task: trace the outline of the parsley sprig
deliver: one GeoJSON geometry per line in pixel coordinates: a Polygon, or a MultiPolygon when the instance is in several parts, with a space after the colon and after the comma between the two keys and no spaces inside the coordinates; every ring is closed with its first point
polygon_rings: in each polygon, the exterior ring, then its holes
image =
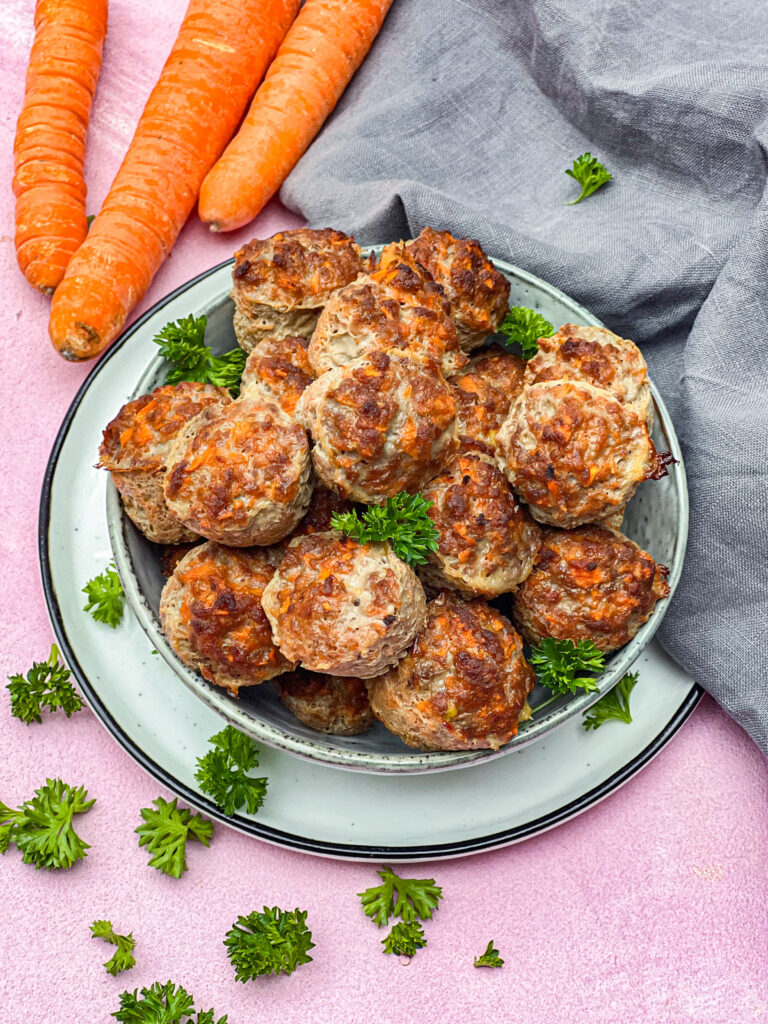
{"type": "Polygon", "coordinates": [[[478,957],[474,957],[474,966],[477,968],[481,967],[498,968],[503,966],[504,961],[499,955],[498,951],[494,946],[492,939],[488,944],[484,953],[478,957]]]}
{"type": "Polygon", "coordinates": [[[209,743],[213,744],[213,749],[197,760],[198,767],[195,776],[203,792],[210,796],[226,815],[232,815],[244,805],[248,813],[253,814],[261,807],[266,794],[268,783],[267,778],[255,778],[247,773],[258,767],[258,751],[252,739],[230,725],[210,738],[209,743]]]}
{"type": "Polygon", "coordinates": [[[408,879],[400,877],[387,866],[383,866],[377,873],[382,880],[382,885],[369,888],[358,894],[364,911],[378,927],[388,924],[390,916],[399,917],[402,921],[409,922],[431,918],[442,896],[442,889],[434,883],[434,879],[408,879]]]}
{"type": "Polygon", "coordinates": [[[576,180],[582,186],[582,191],[576,199],[570,201],[567,205],[574,205],[592,194],[603,185],[612,180],[612,175],[597,158],[586,152],[574,160],[572,168],[566,169],[565,173],[576,180]]]}
{"type": "Polygon", "coordinates": [[[215,825],[201,814],[177,807],[177,798],[169,802],[160,797],[153,801],[155,808],[142,808],[140,812],[145,823],[134,830],[139,836],[139,847],[146,847],[151,856],[149,865],[169,876],[179,878],[187,868],[186,857],[186,843],[189,837],[196,839],[208,848],[213,835],[215,825]]]}
{"type": "Polygon", "coordinates": [[[430,552],[438,550],[438,531],[428,512],[433,503],[417,493],[412,495],[401,491],[397,496],[387,498],[385,506],[370,506],[360,516],[356,510],[343,513],[334,513],[331,519],[331,526],[362,543],[373,542],[389,542],[398,558],[410,565],[426,563],[430,552]]]}
{"type": "Polygon", "coordinates": [[[529,660],[537,675],[539,683],[552,691],[553,696],[533,709],[534,714],[552,702],[559,696],[576,693],[580,690],[591,692],[598,689],[596,677],[602,672],[605,666],[605,656],[592,641],[548,638],[543,638],[538,645],[532,646],[529,660]]]}
{"type": "Polygon", "coordinates": [[[57,646],[52,644],[48,662],[35,662],[25,676],[18,674],[10,675],[7,687],[10,693],[11,714],[27,724],[34,722],[41,723],[41,709],[46,706],[52,713],[61,707],[67,718],[83,708],[83,703],[72,684],[69,670],[59,662],[59,652],[57,646]]]}
{"type": "Polygon", "coordinates": [[[247,357],[245,352],[238,347],[218,356],[204,343],[207,320],[205,315],[197,317],[191,315],[165,325],[153,339],[159,345],[160,355],[172,364],[166,378],[166,383],[175,384],[184,381],[193,381],[228,388],[234,397],[239,395],[241,378],[247,357]]]}
{"type": "Polygon", "coordinates": [[[4,854],[13,842],[21,852],[23,864],[32,864],[38,869],[68,870],[76,861],[84,858],[89,847],[76,832],[72,823],[74,815],[86,812],[94,805],[95,799],[87,800],[87,792],[84,787],[73,788],[59,779],[47,779],[45,785],[35,791],[35,796],[15,810],[0,802],[0,854],[4,854]]]}
{"type": "Polygon", "coordinates": [[[163,985],[155,981],[150,987],[130,992],[123,992],[120,996],[120,1009],[110,1015],[124,1024],[227,1024],[229,1018],[225,1015],[214,1022],[214,1010],[199,1011],[194,1015],[194,999],[184,988],[169,981],[163,985]]]}
{"type": "Polygon", "coordinates": [[[585,714],[583,725],[585,730],[596,729],[606,722],[612,720],[616,720],[628,724],[632,722],[632,717],[630,711],[630,695],[638,680],[638,672],[633,673],[626,673],[619,682],[616,687],[602,697],[585,714]]]}
{"type": "Polygon", "coordinates": [[[408,922],[400,921],[394,925],[390,932],[382,941],[385,953],[413,957],[419,948],[424,948],[428,944],[422,927],[418,922],[408,922]]]}
{"type": "Polygon", "coordinates": [[[104,920],[96,920],[89,926],[93,937],[101,939],[116,946],[116,950],[112,957],[104,964],[106,971],[114,977],[120,972],[132,969],[136,962],[132,952],[136,943],[131,932],[126,936],[117,934],[114,930],[111,922],[104,920]]]}
{"type": "Polygon", "coordinates": [[[499,328],[499,332],[504,335],[504,346],[519,345],[522,357],[526,362],[538,353],[538,338],[549,337],[554,333],[554,327],[547,319],[534,310],[529,308],[517,306],[509,310],[499,328]]]}
{"type": "Polygon", "coordinates": [[[104,571],[87,582],[82,591],[88,598],[83,610],[90,613],[94,620],[104,623],[114,628],[119,624],[123,616],[125,597],[122,585],[113,562],[104,571]]]}
{"type": "Polygon", "coordinates": [[[292,912],[265,906],[262,912],[253,912],[246,916],[240,916],[227,933],[224,943],[235,972],[236,980],[243,982],[265,975],[291,974],[298,967],[313,960],[307,952],[314,947],[311,933],[306,926],[307,911],[296,909],[292,912]]]}

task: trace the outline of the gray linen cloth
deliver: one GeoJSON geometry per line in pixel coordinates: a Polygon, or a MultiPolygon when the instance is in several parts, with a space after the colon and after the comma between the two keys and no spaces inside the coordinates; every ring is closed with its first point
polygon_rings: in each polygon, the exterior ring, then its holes
{"type": "Polygon", "coordinates": [[[691,491],[691,533],[684,575],[660,632],[664,646],[768,752],[768,205],[766,198],[768,127],[768,4],[737,0],[395,0],[383,30],[336,112],[282,189],[281,199],[316,226],[334,226],[371,243],[416,235],[425,224],[477,238],[492,255],[508,259],[562,288],[618,332],[639,342],[681,436],[691,491]],[[614,174],[614,181],[575,207],[565,205],[579,190],[563,170],[585,150],[597,155],[614,174]]]}

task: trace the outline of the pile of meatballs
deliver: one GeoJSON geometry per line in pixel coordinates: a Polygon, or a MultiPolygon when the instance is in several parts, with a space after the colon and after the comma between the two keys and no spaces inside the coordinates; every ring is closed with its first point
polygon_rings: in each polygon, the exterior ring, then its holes
{"type": "Polygon", "coordinates": [[[287,231],[243,246],[233,268],[234,330],[248,354],[238,399],[222,388],[191,382],[161,386],[124,406],[104,432],[99,465],[111,473],[130,519],[149,540],[163,546],[167,577],[159,610],[164,632],[181,661],[232,693],[273,680],[286,707],[312,729],[343,736],[363,733],[377,719],[408,744],[423,750],[496,749],[514,737],[535,681],[523,647],[547,637],[591,640],[606,653],[627,643],[668,592],[665,568],[620,532],[623,510],[641,481],[664,475],[667,461],[650,440],[653,410],[645,362],[636,345],[602,328],[565,325],[527,363],[492,342],[509,304],[509,284],[476,242],[427,228],[415,240],[390,244],[377,256],[366,256],[350,237],[331,229],[287,231]],[[381,503],[402,491],[423,493],[439,535],[438,550],[416,569],[397,558],[389,543],[361,543],[331,528],[333,513],[381,503]],[[513,623],[493,602],[504,595],[513,623]]]}

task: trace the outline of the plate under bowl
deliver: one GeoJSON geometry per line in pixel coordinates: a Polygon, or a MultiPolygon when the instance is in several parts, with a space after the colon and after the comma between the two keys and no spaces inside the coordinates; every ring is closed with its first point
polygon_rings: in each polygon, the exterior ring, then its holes
{"type": "MultiPolygon", "coordinates": [[[[677,437],[663,401],[651,383],[656,413],[653,438],[658,450],[669,450],[677,460],[664,480],[642,484],[627,509],[623,531],[669,570],[670,597],[658,603],[653,614],[630,643],[609,657],[597,692],[560,699],[531,721],[522,724],[517,736],[498,751],[483,750],[434,752],[415,751],[378,723],[361,737],[324,736],[303,725],[283,706],[272,683],[244,689],[238,699],[206,681],[180,661],[162,634],[158,613],[160,597],[165,580],[160,566],[160,547],[146,540],[125,514],[118,493],[111,480],[107,490],[107,521],[115,562],[131,608],[155,647],[186,685],[214,711],[256,740],[295,755],[339,767],[361,771],[409,773],[451,769],[499,757],[536,740],[574,716],[582,713],[618,682],[652,638],[661,621],[678,582],[682,567],[688,531],[688,500],[685,472],[677,437]]],[[[191,282],[187,291],[189,314],[208,316],[206,342],[218,353],[237,345],[232,325],[233,303],[229,296],[232,259],[191,282]]],[[[494,259],[495,266],[511,281],[510,303],[536,309],[557,326],[567,322],[602,325],[597,318],[553,286],[510,264],[494,259]]],[[[160,357],[153,359],[133,389],[133,397],[146,393],[164,381],[167,365],[160,357]]],[[[156,311],[151,311],[137,329],[143,336],[153,337],[168,319],[160,303],[156,311]]],[[[546,692],[537,688],[531,699],[534,704],[544,698],[546,692]]]]}

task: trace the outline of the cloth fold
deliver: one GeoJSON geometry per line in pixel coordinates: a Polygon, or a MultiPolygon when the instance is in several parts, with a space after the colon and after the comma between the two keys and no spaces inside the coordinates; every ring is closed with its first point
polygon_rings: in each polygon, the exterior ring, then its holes
{"type": "Polygon", "coordinates": [[[354,233],[365,244],[412,236],[427,225],[478,238],[489,253],[517,264],[555,284],[590,309],[616,332],[639,342],[675,422],[686,458],[691,496],[690,539],[684,574],[659,635],[666,648],[768,752],[768,202],[766,198],[768,122],[768,7],[742,0],[708,4],[690,0],[396,0],[381,35],[329,123],[282,188],[281,199],[316,226],[331,226],[354,233]],[[615,180],[575,207],[567,205],[579,188],[563,171],[588,150],[611,170],[615,180]]]}

